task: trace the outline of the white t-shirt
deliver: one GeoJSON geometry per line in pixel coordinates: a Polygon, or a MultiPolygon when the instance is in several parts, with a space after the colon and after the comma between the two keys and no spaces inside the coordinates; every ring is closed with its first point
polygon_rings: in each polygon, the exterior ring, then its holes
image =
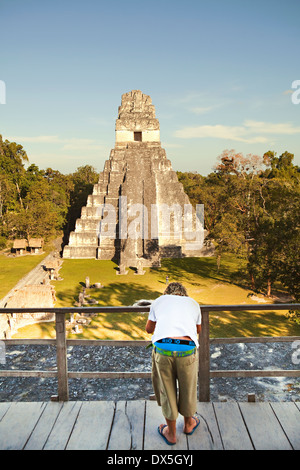
{"type": "Polygon", "coordinates": [[[151,306],[148,319],[156,323],[155,329],[152,338],[152,343],[167,337],[174,337],[189,336],[195,343],[198,348],[199,346],[196,324],[201,324],[201,312],[199,304],[195,300],[190,297],[174,295],[163,295],[153,301],[151,306]]]}

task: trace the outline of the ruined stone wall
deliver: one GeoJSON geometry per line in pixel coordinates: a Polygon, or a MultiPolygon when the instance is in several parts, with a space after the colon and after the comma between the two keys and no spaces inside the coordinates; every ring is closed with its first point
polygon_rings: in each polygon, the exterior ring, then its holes
{"type": "MultiPolygon", "coordinates": [[[[40,307],[51,308],[54,306],[55,298],[55,293],[54,288],[50,285],[31,285],[17,290],[11,298],[7,300],[6,308],[13,308],[40,307]]],[[[53,321],[55,320],[55,314],[49,313],[26,313],[26,311],[21,314],[17,313],[0,315],[0,338],[9,338],[16,333],[18,329],[24,326],[38,322],[53,321]]]]}

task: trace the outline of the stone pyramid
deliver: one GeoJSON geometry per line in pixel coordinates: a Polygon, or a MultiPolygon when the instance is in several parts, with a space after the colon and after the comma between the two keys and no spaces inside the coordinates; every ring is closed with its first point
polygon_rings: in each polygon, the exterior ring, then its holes
{"type": "MultiPolygon", "coordinates": [[[[211,254],[211,250],[198,243],[192,245],[179,226],[180,222],[180,212],[185,206],[191,208],[190,202],[160,143],[160,127],[151,98],[137,89],[122,95],[121,105],[118,110],[115,132],[115,147],[111,151],[109,159],[105,162],[104,169],[100,174],[98,184],[94,185],[93,193],[88,196],[87,205],[81,209],[81,217],[76,222],[75,231],[70,234],[68,245],[64,247],[63,258],[94,258],[103,260],[114,259],[123,270],[125,266],[159,266],[161,257],[206,256],[211,254]]],[[[195,226],[197,217],[193,208],[190,218],[195,226]]]]}

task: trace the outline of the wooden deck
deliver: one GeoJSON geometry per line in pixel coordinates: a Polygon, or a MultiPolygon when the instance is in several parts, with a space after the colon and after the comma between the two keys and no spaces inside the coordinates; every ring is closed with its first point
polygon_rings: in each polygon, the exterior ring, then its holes
{"type": "Polygon", "coordinates": [[[202,422],[192,436],[183,435],[183,418],[179,416],[177,427],[177,444],[169,447],[158,434],[157,429],[158,425],[164,422],[161,412],[155,401],[135,400],[137,401],[80,401],[58,402],[0,402],[0,450],[14,449],[49,450],[153,450],[157,451],[184,450],[247,450],[257,449],[268,450],[300,450],[300,402],[284,402],[260,403],[236,402],[198,403],[198,413],[202,422]]]}

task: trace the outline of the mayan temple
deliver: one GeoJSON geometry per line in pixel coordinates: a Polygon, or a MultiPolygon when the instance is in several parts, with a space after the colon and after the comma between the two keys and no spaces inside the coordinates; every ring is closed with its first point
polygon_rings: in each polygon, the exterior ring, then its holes
{"type": "MultiPolygon", "coordinates": [[[[121,107],[119,106],[115,130],[115,147],[111,151],[109,159],[105,162],[104,169],[100,174],[98,183],[94,186],[92,194],[88,196],[87,205],[81,209],[81,217],[76,222],[75,231],[70,233],[69,244],[64,247],[63,258],[94,258],[102,260],[114,259],[120,265],[120,271],[126,267],[133,266],[138,267],[159,265],[160,259],[164,257],[205,256],[210,254],[210,250],[198,243],[191,244],[191,234],[189,240],[178,226],[178,212],[169,210],[175,207],[180,212],[185,207],[191,208],[188,198],[160,143],[160,129],[159,122],[155,115],[155,108],[150,98],[137,89],[122,95],[121,107]],[[140,236],[132,236],[134,232],[140,236]]],[[[194,209],[192,215],[187,215],[195,226],[196,217],[194,209]]]]}

